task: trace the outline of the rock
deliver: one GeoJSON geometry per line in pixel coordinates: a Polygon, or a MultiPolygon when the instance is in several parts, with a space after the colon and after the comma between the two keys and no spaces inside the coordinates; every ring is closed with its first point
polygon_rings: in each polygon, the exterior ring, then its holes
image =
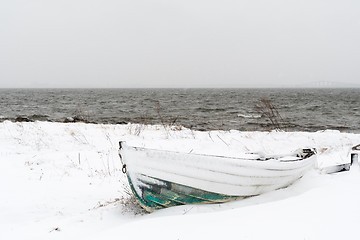
{"type": "Polygon", "coordinates": [[[32,122],[34,121],[26,117],[24,117],[19,116],[15,118],[15,122],[32,122]]]}
{"type": "Polygon", "coordinates": [[[75,122],[73,118],[71,117],[66,117],[64,121],[62,122],[67,123],[69,123],[72,122],[70,123],[75,122]]]}

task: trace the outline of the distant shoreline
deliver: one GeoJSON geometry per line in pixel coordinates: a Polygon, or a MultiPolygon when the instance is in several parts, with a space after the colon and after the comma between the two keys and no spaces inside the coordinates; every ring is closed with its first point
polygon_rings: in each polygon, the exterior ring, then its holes
{"type": "Polygon", "coordinates": [[[24,88],[20,87],[0,87],[0,90],[115,90],[113,91],[120,90],[148,90],[146,89],[157,90],[155,89],[164,90],[168,89],[171,90],[192,90],[190,89],[199,90],[197,89],[210,90],[212,89],[217,90],[225,90],[248,89],[257,89],[261,90],[272,89],[274,90],[279,89],[291,89],[295,90],[308,89],[322,89],[326,90],[331,89],[354,89],[360,88],[360,84],[354,84],[352,85],[330,87],[318,86],[320,87],[308,86],[270,86],[264,87],[258,86],[260,87],[254,86],[231,86],[225,87],[221,86],[213,87],[114,87],[116,88],[110,87],[100,87],[96,88],[78,87],[58,87],[54,88],[50,87],[28,87],[24,88]]]}

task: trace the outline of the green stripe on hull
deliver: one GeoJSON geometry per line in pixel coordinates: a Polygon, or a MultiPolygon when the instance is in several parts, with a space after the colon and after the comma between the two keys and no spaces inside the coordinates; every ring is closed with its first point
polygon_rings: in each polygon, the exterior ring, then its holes
{"type": "Polygon", "coordinates": [[[129,174],[127,174],[128,181],[131,189],[136,199],[139,203],[146,211],[151,212],[155,209],[159,209],[163,208],[162,206],[157,204],[153,202],[147,202],[141,197],[136,192],[131,179],[129,176],[129,174]]]}
{"type": "Polygon", "coordinates": [[[141,196],[138,195],[133,185],[132,181],[128,174],[128,180],[133,193],[141,206],[149,212],[151,212],[156,209],[159,209],[174,206],[188,204],[197,204],[220,203],[241,198],[243,198],[238,196],[230,196],[206,191],[175,183],[146,176],[142,179],[140,174],[136,182],[140,184],[136,187],[141,190],[141,196]]]}
{"type": "Polygon", "coordinates": [[[205,203],[207,202],[212,203],[227,202],[225,201],[241,198],[240,196],[232,196],[221,194],[206,191],[178,184],[172,183],[172,191],[183,194],[187,196],[192,197],[199,199],[203,202],[205,203]]]}
{"type": "Polygon", "coordinates": [[[174,206],[181,205],[183,205],[179,203],[170,199],[168,199],[164,197],[163,196],[152,192],[148,190],[144,190],[143,195],[145,198],[146,199],[148,200],[156,203],[164,208],[174,206]]]}

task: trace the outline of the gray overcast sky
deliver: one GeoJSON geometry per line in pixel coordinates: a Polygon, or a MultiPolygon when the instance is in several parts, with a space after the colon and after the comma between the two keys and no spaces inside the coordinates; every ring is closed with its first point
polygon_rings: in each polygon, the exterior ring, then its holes
{"type": "Polygon", "coordinates": [[[323,81],[341,83],[360,84],[360,0],[276,0],[272,1],[266,0],[125,0],[0,0],[0,87],[243,87],[302,86],[307,83],[323,81]]]}

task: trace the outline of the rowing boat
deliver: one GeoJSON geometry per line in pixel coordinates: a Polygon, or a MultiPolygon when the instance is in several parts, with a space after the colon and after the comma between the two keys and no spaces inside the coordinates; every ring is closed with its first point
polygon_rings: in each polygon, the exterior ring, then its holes
{"type": "Polygon", "coordinates": [[[177,152],[130,146],[124,142],[120,142],[119,155],[123,164],[123,171],[127,176],[132,191],[140,205],[149,212],[162,208],[186,204],[215,203],[220,203],[257,195],[278,189],[287,187],[303,176],[306,171],[313,166],[316,154],[315,149],[302,149],[290,154],[274,156],[266,156],[255,153],[245,153],[238,157],[231,157],[177,152]]]}

